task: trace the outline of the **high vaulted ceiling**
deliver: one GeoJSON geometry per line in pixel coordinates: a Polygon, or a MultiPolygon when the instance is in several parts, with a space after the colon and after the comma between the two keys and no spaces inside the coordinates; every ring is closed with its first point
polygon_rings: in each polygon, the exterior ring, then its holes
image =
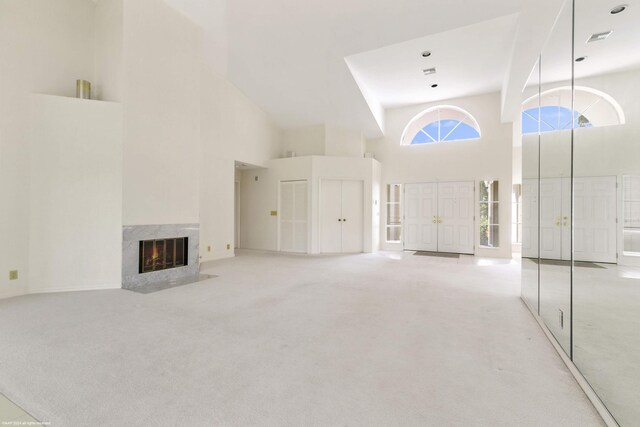
{"type": "MultiPolygon", "coordinates": [[[[458,0],[304,0],[210,0],[204,8],[200,0],[164,0],[189,15],[205,29],[214,62],[219,71],[269,114],[283,129],[321,124],[362,131],[367,138],[382,135],[381,109],[387,106],[432,101],[449,97],[491,91],[523,83],[516,79],[505,79],[507,74],[518,67],[510,56],[522,35],[516,34],[516,21],[522,21],[522,17],[515,16],[535,3],[538,8],[545,9],[541,2],[558,3],[558,0],[490,0],[480,1],[458,0]],[[442,85],[438,94],[420,89],[421,76],[409,79],[403,76],[418,72],[416,58],[423,46],[439,55],[432,58],[442,85]]],[[[523,61],[519,68],[531,68],[536,55],[523,61]]]]}

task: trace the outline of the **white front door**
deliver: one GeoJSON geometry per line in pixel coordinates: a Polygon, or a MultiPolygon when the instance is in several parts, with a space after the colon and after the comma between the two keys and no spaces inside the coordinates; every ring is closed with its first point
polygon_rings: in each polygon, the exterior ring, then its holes
{"type": "Polygon", "coordinates": [[[279,214],[280,222],[279,226],[280,230],[280,251],[287,252],[307,253],[308,219],[308,196],[307,181],[284,181],[280,183],[280,216],[279,214]]]}
{"type": "Polygon", "coordinates": [[[529,258],[538,258],[538,179],[523,179],[522,186],[522,257],[529,258]]]}
{"type": "Polygon", "coordinates": [[[418,184],[405,184],[404,197],[405,202],[404,213],[404,248],[408,250],[431,251],[438,251],[438,236],[437,211],[438,198],[437,194],[438,188],[436,183],[420,183],[418,184]]]}
{"type": "Polygon", "coordinates": [[[617,214],[616,199],[616,186],[617,178],[613,177],[575,177],[574,183],[574,260],[583,261],[616,263],[616,218],[617,214]]]}
{"type": "Polygon", "coordinates": [[[542,178],[540,181],[540,195],[539,199],[540,207],[540,258],[558,260],[562,259],[562,229],[563,213],[562,208],[563,204],[562,200],[562,178],[542,178]]]}
{"type": "Polygon", "coordinates": [[[428,183],[406,184],[404,198],[404,249],[409,250],[449,252],[474,254],[474,182],[454,182],[452,183],[428,183]]]}
{"type": "Polygon", "coordinates": [[[438,183],[438,251],[443,252],[462,253],[473,254],[474,250],[474,182],[454,182],[450,183],[438,183]]]}

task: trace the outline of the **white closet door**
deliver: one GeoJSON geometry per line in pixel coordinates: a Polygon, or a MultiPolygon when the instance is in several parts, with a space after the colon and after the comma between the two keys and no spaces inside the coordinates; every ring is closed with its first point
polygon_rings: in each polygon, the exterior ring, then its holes
{"type": "Polygon", "coordinates": [[[437,187],[437,183],[420,183],[418,184],[406,184],[404,191],[404,246],[405,250],[437,251],[438,247],[437,204],[438,204],[437,187]]]}
{"type": "Polygon", "coordinates": [[[523,179],[522,188],[522,256],[528,258],[538,258],[538,183],[537,179],[523,179]]]}
{"type": "Polygon", "coordinates": [[[474,182],[456,182],[452,183],[438,183],[438,251],[442,252],[463,253],[473,254],[474,250],[474,182]]]}
{"type": "Polygon", "coordinates": [[[562,178],[541,178],[540,183],[540,258],[558,260],[562,259],[562,223],[563,217],[562,182],[562,178]]]}
{"type": "Polygon", "coordinates": [[[574,229],[574,260],[579,261],[586,261],[612,263],[616,263],[616,211],[616,177],[575,177],[574,182],[574,229]]]}
{"type": "Polygon", "coordinates": [[[364,245],[363,237],[364,229],[364,196],[363,181],[348,181],[344,180],[342,184],[342,252],[347,253],[358,253],[363,251],[364,245]]]}
{"type": "Polygon", "coordinates": [[[307,253],[307,205],[307,181],[287,181],[280,183],[280,251],[287,252],[296,252],[307,253]]]}
{"type": "Polygon", "coordinates": [[[321,223],[320,232],[320,244],[321,252],[326,253],[342,253],[342,182],[338,180],[321,180],[320,213],[320,219],[321,223]]]}

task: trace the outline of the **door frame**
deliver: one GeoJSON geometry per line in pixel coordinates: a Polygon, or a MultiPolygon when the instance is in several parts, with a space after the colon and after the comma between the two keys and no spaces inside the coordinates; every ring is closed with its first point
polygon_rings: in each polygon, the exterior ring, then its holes
{"type": "Polygon", "coordinates": [[[366,233],[366,224],[365,217],[367,213],[365,200],[366,188],[366,180],[364,179],[344,177],[346,178],[336,177],[318,177],[318,213],[318,234],[317,238],[318,246],[318,252],[321,254],[326,253],[322,251],[321,233],[323,232],[322,227],[322,208],[321,204],[322,196],[323,181],[350,181],[361,182],[363,190],[362,199],[363,214],[362,223],[362,227],[363,247],[360,253],[364,253],[364,245],[366,233]]]}
{"type": "Polygon", "coordinates": [[[234,220],[235,224],[234,229],[234,249],[240,249],[241,235],[241,180],[235,180],[234,183],[234,198],[235,196],[234,205],[235,210],[234,215],[234,220]]]}

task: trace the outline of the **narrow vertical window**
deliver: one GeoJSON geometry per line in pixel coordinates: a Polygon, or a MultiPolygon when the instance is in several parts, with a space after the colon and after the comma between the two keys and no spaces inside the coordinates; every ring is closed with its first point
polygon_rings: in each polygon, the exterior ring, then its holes
{"type": "Polygon", "coordinates": [[[480,181],[480,246],[494,248],[499,247],[499,201],[498,180],[491,181],[480,181]]]}
{"type": "Polygon", "coordinates": [[[512,194],[512,243],[517,244],[521,244],[522,240],[522,211],[521,207],[522,197],[522,184],[514,184],[512,194]]]}
{"type": "Polygon", "coordinates": [[[400,243],[401,241],[402,228],[401,213],[401,184],[389,184],[387,187],[386,212],[386,241],[392,243],[400,243]]]}

